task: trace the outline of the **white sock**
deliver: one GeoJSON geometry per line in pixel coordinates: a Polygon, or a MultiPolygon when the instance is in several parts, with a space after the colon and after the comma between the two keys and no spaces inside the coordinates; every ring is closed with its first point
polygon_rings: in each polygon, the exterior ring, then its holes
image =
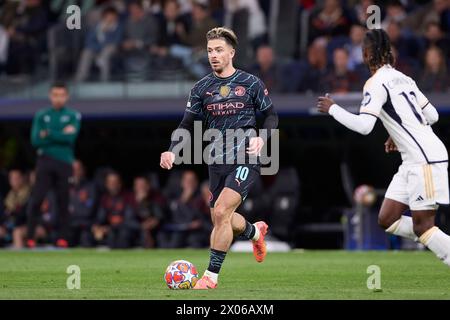
{"type": "Polygon", "coordinates": [[[446,265],[450,266],[450,236],[441,231],[438,227],[434,226],[424,233],[420,238],[420,242],[429,248],[433,252],[434,252],[439,259],[443,261],[446,265]]]}
{"type": "Polygon", "coordinates": [[[206,270],[204,273],[205,276],[207,276],[216,283],[218,282],[218,278],[219,274],[211,272],[212,271],[206,270]]]}
{"type": "Polygon", "coordinates": [[[387,229],[386,228],[386,232],[403,237],[413,240],[417,242],[418,238],[415,234],[413,230],[413,223],[412,218],[408,216],[402,215],[400,219],[395,222],[387,229]]]}
{"type": "Polygon", "coordinates": [[[251,240],[253,241],[257,241],[259,239],[260,235],[260,231],[258,227],[254,224],[253,225],[255,228],[255,233],[251,240]]]}

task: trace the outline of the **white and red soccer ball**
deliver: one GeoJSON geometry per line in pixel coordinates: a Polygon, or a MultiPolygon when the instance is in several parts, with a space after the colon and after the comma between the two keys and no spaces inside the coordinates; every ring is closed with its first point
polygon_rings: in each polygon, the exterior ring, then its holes
{"type": "Polygon", "coordinates": [[[167,285],[170,289],[192,289],[195,285],[198,279],[198,273],[196,268],[193,264],[188,261],[184,260],[178,260],[170,263],[166,270],[164,277],[165,281],[167,285]]]}

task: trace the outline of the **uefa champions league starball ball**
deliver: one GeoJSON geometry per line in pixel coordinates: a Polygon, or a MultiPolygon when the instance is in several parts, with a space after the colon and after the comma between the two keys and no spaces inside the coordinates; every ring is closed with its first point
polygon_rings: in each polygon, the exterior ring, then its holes
{"type": "Polygon", "coordinates": [[[184,260],[178,260],[170,263],[165,272],[164,279],[167,285],[171,289],[192,289],[195,285],[198,279],[198,273],[196,268],[193,264],[188,261],[184,260]]]}

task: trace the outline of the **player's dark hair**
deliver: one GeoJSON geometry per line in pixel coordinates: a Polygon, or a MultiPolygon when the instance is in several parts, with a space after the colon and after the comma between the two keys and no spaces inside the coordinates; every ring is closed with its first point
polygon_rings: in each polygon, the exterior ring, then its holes
{"type": "Polygon", "coordinates": [[[367,32],[363,41],[365,47],[369,48],[371,57],[369,61],[369,67],[378,68],[386,64],[394,65],[394,57],[391,49],[391,45],[388,34],[384,30],[380,29],[372,29],[367,32]]]}
{"type": "Polygon", "coordinates": [[[57,88],[61,88],[66,90],[67,92],[68,90],[68,89],[67,85],[63,82],[55,82],[51,85],[50,89],[57,88]]]}
{"type": "Polygon", "coordinates": [[[222,39],[224,40],[235,49],[237,48],[238,42],[237,37],[233,31],[227,28],[223,27],[218,27],[210,30],[206,35],[207,41],[215,39],[222,39]]]}

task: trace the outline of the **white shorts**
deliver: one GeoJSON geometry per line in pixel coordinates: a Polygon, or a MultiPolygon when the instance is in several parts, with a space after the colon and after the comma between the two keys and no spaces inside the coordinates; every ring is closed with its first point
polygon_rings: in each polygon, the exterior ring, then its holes
{"type": "Polygon", "coordinates": [[[444,163],[428,164],[402,164],[397,172],[394,176],[386,192],[385,197],[405,204],[409,206],[410,210],[416,211],[423,210],[436,210],[440,204],[447,205],[450,203],[449,198],[448,163],[444,163]]]}

